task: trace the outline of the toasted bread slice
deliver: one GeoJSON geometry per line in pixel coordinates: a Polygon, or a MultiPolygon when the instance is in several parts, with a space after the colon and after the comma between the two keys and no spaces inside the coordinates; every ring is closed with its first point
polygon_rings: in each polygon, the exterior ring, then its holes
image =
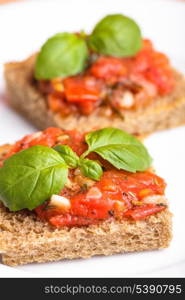
{"type": "MultiPolygon", "coordinates": [[[[81,227],[75,227],[69,228],[65,227],[60,229],[53,227],[46,222],[41,221],[34,213],[26,210],[18,212],[10,212],[0,201],[0,251],[3,263],[8,265],[13,266],[35,262],[44,262],[55,261],[63,259],[86,258],[97,255],[111,255],[117,253],[130,252],[156,249],[168,247],[172,236],[171,229],[171,222],[172,216],[168,208],[154,215],[150,216],[143,220],[137,221],[130,220],[125,218],[121,221],[104,221],[100,224],[81,227]]],[[[0,155],[3,155],[8,149],[8,145],[0,147],[0,155]]],[[[165,199],[162,195],[159,201],[165,203],[165,199]]]]}
{"type": "Polygon", "coordinates": [[[44,129],[50,126],[57,126],[66,129],[71,129],[78,128],[79,131],[89,131],[96,128],[109,127],[116,127],[125,130],[130,133],[134,134],[143,135],[168,128],[175,127],[182,124],[185,124],[185,80],[183,76],[174,70],[174,73],[176,81],[176,86],[173,92],[166,96],[160,97],[147,107],[134,111],[126,111],[124,117],[116,113],[111,117],[106,116],[106,112],[104,107],[95,110],[91,115],[87,116],[81,115],[76,113],[64,118],[59,114],[54,113],[49,110],[45,96],[43,96],[34,83],[33,76],[35,60],[35,55],[22,62],[11,63],[5,64],[5,76],[10,103],[15,109],[23,114],[40,129],[44,129]]]}
{"type": "Polygon", "coordinates": [[[171,214],[168,209],[146,218],[145,220],[139,221],[124,220],[120,222],[116,221],[105,221],[98,225],[94,225],[79,227],[57,229],[42,221],[38,220],[34,214],[26,212],[11,213],[2,206],[0,208],[0,251],[2,254],[2,263],[13,266],[35,262],[44,262],[55,261],[63,259],[86,258],[97,255],[111,255],[117,253],[150,250],[168,247],[171,239],[171,214]]]}

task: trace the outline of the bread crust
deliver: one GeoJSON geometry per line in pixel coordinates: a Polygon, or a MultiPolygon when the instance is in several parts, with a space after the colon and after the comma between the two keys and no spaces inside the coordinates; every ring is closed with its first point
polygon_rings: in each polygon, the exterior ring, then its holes
{"type": "MultiPolygon", "coordinates": [[[[2,263],[13,266],[35,262],[44,262],[55,261],[64,259],[87,258],[97,255],[110,255],[119,253],[159,249],[168,247],[172,237],[172,215],[168,208],[156,214],[139,221],[134,221],[126,218],[121,221],[115,219],[103,221],[100,224],[80,227],[71,227],[55,228],[48,223],[40,220],[35,213],[24,210],[17,212],[10,212],[0,201],[0,252],[2,255],[2,263]]],[[[11,146],[6,145],[0,147],[0,157],[2,157],[11,146]]],[[[164,197],[161,196],[161,202],[164,202],[164,197]]]]}
{"type": "Polygon", "coordinates": [[[97,255],[110,255],[119,253],[159,249],[168,247],[171,239],[171,214],[168,209],[146,218],[145,220],[135,221],[127,219],[120,221],[115,220],[102,222],[98,225],[93,225],[81,227],[65,228],[58,229],[51,226],[47,223],[39,220],[34,213],[30,213],[26,211],[22,212],[12,213],[6,210],[2,205],[0,208],[0,248],[2,255],[2,260],[4,264],[13,266],[21,264],[25,264],[35,262],[44,262],[55,261],[64,259],[87,258],[97,255]]]}
{"type": "Polygon", "coordinates": [[[116,113],[111,117],[106,116],[106,112],[104,107],[95,110],[91,115],[87,116],[81,115],[77,113],[64,118],[60,114],[54,113],[48,109],[46,98],[41,93],[33,82],[33,76],[35,60],[35,54],[26,60],[21,62],[9,63],[5,65],[5,76],[10,105],[25,116],[37,127],[42,130],[50,126],[56,126],[65,129],[71,129],[78,128],[79,131],[89,131],[96,128],[109,127],[116,127],[128,131],[129,133],[141,135],[149,134],[156,131],[178,126],[178,125],[185,124],[185,80],[182,75],[175,71],[176,86],[173,92],[169,95],[160,97],[147,107],[138,109],[137,111],[126,111],[124,117],[119,115],[116,113]]]}

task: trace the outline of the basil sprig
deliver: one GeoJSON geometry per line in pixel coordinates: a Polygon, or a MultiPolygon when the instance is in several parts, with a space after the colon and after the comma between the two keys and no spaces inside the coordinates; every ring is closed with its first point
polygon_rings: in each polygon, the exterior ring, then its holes
{"type": "Polygon", "coordinates": [[[92,160],[78,157],[77,155],[69,146],[65,145],[58,145],[53,148],[57,151],[58,151],[61,156],[65,161],[68,166],[73,169],[79,167],[82,173],[85,177],[88,177],[94,180],[99,180],[102,175],[103,172],[100,163],[92,160]]]}
{"type": "Polygon", "coordinates": [[[102,168],[99,162],[98,161],[94,161],[89,159],[81,159],[80,162],[80,166],[79,166],[82,173],[85,177],[88,177],[92,179],[97,181],[100,180],[101,175],[102,177],[103,172],[102,168]]]}
{"type": "Polygon", "coordinates": [[[140,50],[142,42],[141,36],[141,32],[138,26],[135,21],[130,18],[120,14],[116,14],[112,15],[109,15],[102,19],[95,27],[92,33],[89,37],[89,46],[95,51],[101,53],[105,55],[109,55],[119,57],[125,57],[134,55],[140,50]]]}
{"type": "Polygon", "coordinates": [[[89,48],[101,54],[122,57],[135,55],[140,49],[142,43],[141,32],[135,21],[130,18],[120,14],[113,15],[109,15],[105,17],[97,24],[92,32],[89,36],[83,31],[77,35],[72,33],[59,33],[48,39],[42,47],[37,57],[35,67],[35,79],[50,79],[59,77],[63,78],[77,74],[84,71],[89,57],[89,48]]]}
{"type": "Polygon", "coordinates": [[[73,168],[80,167],[84,175],[98,181],[102,174],[102,169],[99,163],[94,161],[85,159],[90,153],[94,152],[110,163],[118,169],[122,169],[130,172],[143,171],[150,167],[152,160],[147,150],[143,144],[139,140],[133,136],[119,129],[113,128],[104,128],[90,133],[85,136],[86,143],[88,144],[88,149],[78,158],[76,154],[67,146],[63,146],[59,145],[55,147],[55,150],[59,151],[66,163],[73,168]],[[96,171],[96,176],[91,175],[96,171]],[[64,155],[64,149],[68,149],[66,150],[64,155]],[[76,161],[72,163],[71,161],[76,161]]]}
{"type": "Polygon", "coordinates": [[[92,132],[86,135],[85,139],[89,147],[88,150],[81,156],[83,157],[87,156],[90,152],[95,152],[99,155],[104,159],[108,161],[115,167],[118,169],[122,169],[130,172],[143,171],[147,169],[151,164],[152,160],[147,150],[143,144],[137,139],[133,136],[119,129],[113,128],[105,128],[100,130],[92,132]]]}
{"type": "Polygon", "coordinates": [[[84,70],[88,56],[88,49],[85,40],[79,36],[75,34],[69,33],[60,33],[55,35],[46,41],[37,57],[35,68],[35,75],[36,79],[50,79],[60,77],[64,78],[65,77],[77,74],[84,70]]]}
{"type": "Polygon", "coordinates": [[[59,153],[64,160],[67,165],[71,168],[77,168],[79,164],[79,157],[77,155],[69,146],[65,145],[58,145],[53,148],[53,149],[59,152],[59,153]]]}
{"type": "Polygon", "coordinates": [[[99,161],[89,160],[88,155],[92,152],[94,152],[118,169],[122,169],[130,172],[143,171],[150,167],[152,160],[147,150],[141,142],[129,134],[121,130],[113,128],[106,128],[89,133],[84,137],[89,148],[79,157],[68,145],[56,145],[53,149],[45,146],[33,146],[25,150],[20,151],[4,161],[3,167],[0,168],[0,198],[6,207],[13,211],[20,210],[26,208],[31,210],[37,207],[49,198],[53,194],[58,194],[64,186],[67,180],[69,168],[80,168],[83,175],[94,180],[99,180],[103,172],[101,165],[99,161]]]}
{"type": "Polygon", "coordinates": [[[58,194],[64,186],[67,180],[68,172],[68,168],[63,159],[56,151],[48,147],[42,146],[35,146],[21,151],[6,159],[2,168],[0,168],[0,199],[3,201],[4,205],[12,211],[17,211],[26,208],[31,210],[37,207],[50,197],[53,194],[58,194]]]}

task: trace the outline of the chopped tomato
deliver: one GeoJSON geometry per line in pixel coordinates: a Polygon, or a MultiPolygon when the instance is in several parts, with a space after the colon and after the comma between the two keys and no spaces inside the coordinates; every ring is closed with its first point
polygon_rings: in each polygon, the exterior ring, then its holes
{"type": "Polygon", "coordinates": [[[62,104],[62,98],[60,94],[60,97],[57,97],[57,96],[53,94],[49,94],[48,97],[48,104],[50,109],[54,112],[58,112],[62,110],[63,109],[62,104]]]}
{"type": "Polygon", "coordinates": [[[92,113],[96,108],[98,106],[99,102],[89,101],[84,101],[86,102],[81,102],[78,104],[80,112],[84,115],[88,115],[92,113]]]}
{"type": "Polygon", "coordinates": [[[148,79],[155,84],[158,88],[158,90],[161,95],[165,95],[172,91],[172,90],[174,86],[174,78],[172,73],[170,69],[166,68],[161,69],[161,68],[156,66],[152,68],[152,67],[146,71],[146,78],[148,79]]]}
{"type": "Polygon", "coordinates": [[[57,143],[58,144],[66,144],[70,146],[78,155],[80,155],[87,149],[87,145],[84,140],[84,134],[79,133],[75,130],[63,131],[64,130],[58,128],[50,127],[43,131],[34,133],[26,136],[22,139],[16,142],[11,148],[4,158],[5,159],[9,157],[19,151],[30,147],[36,145],[41,145],[45,146],[52,147],[57,143]]]}
{"type": "Polygon", "coordinates": [[[140,200],[147,196],[156,194],[160,194],[162,195],[166,186],[164,180],[155,174],[150,172],[143,172],[131,173],[124,171],[111,170],[111,171],[104,172],[104,173],[101,179],[97,184],[97,185],[101,185],[101,189],[105,191],[110,191],[114,192],[116,188],[117,187],[118,187],[123,191],[130,194],[135,196],[136,197],[140,200]],[[145,193],[140,193],[144,190],[146,191],[147,188],[147,194],[145,193]]]}
{"type": "Polygon", "coordinates": [[[154,195],[156,194],[163,195],[165,190],[166,184],[162,178],[151,172],[136,172],[138,173],[134,173],[130,176],[130,185],[129,189],[131,188],[133,192],[136,192],[139,199],[143,199],[144,197],[154,195]],[[134,181],[136,181],[137,183],[134,187],[134,181]],[[137,193],[136,190],[136,186],[137,186],[137,193]],[[132,180],[133,180],[132,183],[131,180],[132,180]]]}
{"type": "Polygon", "coordinates": [[[127,73],[127,68],[124,64],[123,60],[119,58],[113,57],[109,57],[101,56],[101,57],[97,59],[97,60],[91,67],[89,71],[92,75],[98,78],[103,79],[107,82],[113,83],[117,82],[119,77],[126,77],[127,73]]]}
{"type": "Polygon", "coordinates": [[[57,215],[50,218],[50,220],[49,220],[52,225],[58,227],[69,226],[67,227],[78,226],[86,226],[91,224],[95,224],[98,223],[94,220],[78,216],[74,216],[70,214],[65,214],[67,215],[57,215]]]}
{"type": "MultiPolygon", "coordinates": [[[[63,116],[67,116],[71,114],[73,111],[73,113],[77,111],[77,107],[75,102],[70,102],[72,103],[67,102],[65,96],[64,98],[64,93],[57,93],[55,92],[48,95],[48,105],[52,112],[60,113],[63,116]]],[[[78,107],[81,113],[85,115],[89,115],[97,106],[99,102],[98,102],[86,100],[85,101],[81,101],[78,103],[78,107]]]]}
{"type": "Polygon", "coordinates": [[[142,81],[147,80],[155,85],[158,89],[159,94],[164,95],[168,93],[173,89],[174,85],[174,78],[169,62],[168,58],[162,53],[158,52],[153,49],[152,44],[149,40],[143,40],[143,47],[134,57],[128,58],[105,57],[103,56],[97,59],[97,60],[91,67],[89,71],[94,77],[100,78],[104,80],[108,83],[113,83],[120,82],[124,79],[138,79],[138,83],[142,85],[142,81]]]}
{"type": "Polygon", "coordinates": [[[101,97],[101,85],[94,77],[90,76],[73,76],[75,77],[71,77],[64,79],[63,83],[64,85],[64,93],[66,98],[68,102],[78,104],[78,107],[81,113],[85,115],[88,115],[93,112],[99,102],[99,101],[101,97]]]}
{"type": "MultiPolygon", "coordinates": [[[[36,208],[35,211],[40,218],[48,221],[55,226],[80,226],[84,225],[95,224],[100,221],[112,218],[116,218],[120,219],[124,217],[128,217],[137,220],[141,219],[145,217],[163,210],[165,206],[154,204],[147,204],[142,200],[148,196],[157,195],[163,195],[166,185],[163,179],[153,173],[148,171],[132,173],[115,169],[109,164],[103,160],[100,160],[105,170],[101,178],[97,183],[87,178],[82,178],[82,174],[77,172],[77,174],[72,170],[69,174],[69,180],[75,188],[66,187],[61,191],[60,195],[67,198],[70,202],[70,206],[66,212],[61,206],[57,207],[49,206],[49,201],[36,208]],[[86,183],[91,181],[90,186],[86,183]]],[[[19,151],[30,147],[34,145],[43,145],[51,147],[57,144],[64,144],[69,145],[79,156],[87,149],[87,145],[84,140],[84,135],[74,130],[68,131],[64,131],[58,128],[48,128],[42,132],[38,132],[24,137],[13,146],[5,158],[6,158],[19,151]]],[[[99,159],[96,153],[95,159],[99,159]]]]}
{"type": "Polygon", "coordinates": [[[94,77],[90,76],[86,77],[78,76],[73,76],[75,77],[71,77],[64,79],[63,83],[64,85],[64,90],[67,101],[72,102],[96,101],[99,100],[100,96],[100,88],[97,81],[94,77]]]}
{"type": "Polygon", "coordinates": [[[37,132],[29,135],[27,135],[22,139],[16,142],[11,148],[4,158],[5,159],[9,157],[15,153],[21,150],[26,149],[32,146],[37,145],[41,145],[51,147],[55,144],[56,140],[59,135],[63,134],[63,130],[62,130],[58,128],[51,127],[41,132],[37,132]]]}
{"type": "MultiPolygon", "coordinates": [[[[52,127],[48,128],[42,132],[40,132],[40,136],[38,133],[38,136],[33,136],[35,135],[31,136],[34,138],[29,142],[29,147],[32,146],[37,145],[41,145],[51,147],[54,145],[57,138],[59,136],[63,133],[63,130],[62,130],[58,128],[57,128],[52,127]]],[[[37,133],[35,134],[37,135],[37,133]]]]}
{"type": "Polygon", "coordinates": [[[64,93],[59,93],[55,92],[48,95],[48,105],[51,110],[52,111],[58,113],[59,113],[63,116],[67,116],[72,113],[70,112],[75,112],[77,109],[75,105],[71,104],[69,104],[66,100],[64,96],[64,93]]]}
{"type": "Polygon", "coordinates": [[[105,192],[104,192],[101,198],[97,199],[98,198],[88,198],[87,194],[79,194],[73,197],[72,196],[71,203],[72,207],[71,210],[72,214],[88,218],[95,219],[105,219],[109,217],[109,212],[113,207],[113,202],[110,194],[108,198],[105,192]]]}
{"type": "Polygon", "coordinates": [[[152,215],[165,209],[166,207],[163,205],[151,204],[147,204],[140,207],[135,208],[127,211],[123,214],[125,217],[130,217],[136,221],[139,220],[143,219],[150,215],[152,215]]]}
{"type": "MultiPolygon", "coordinates": [[[[158,176],[150,172],[139,172],[134,174],[124,171],[111,170],[109,171],[105,171],[99,182],[95,183],[87,192],[79,192],[75,195],[67,196],[70,201],[71,205],[70,211],[67,214],[60,210],[50,208],[42,210],[36,209],[37,214],[42,218],[48,219],[50,223],[56,226],[60,226],[65,225],[69,226],[80,225],[93,224],[101,220],[109,219],[113,217],[118,218],[127,217],[138,218],[143,218],[162,210],[165,207],[152,204],[152,205],[145,204],[142,199],[148,196],[160,194],[164,194],[165,182],[158,176]],[[138,202],[140,206],[138,208],[138,202]]],[[[65,192],[62,190],[61,195],[66,196],[65,192]]]]}
{"type": "Polygon", "coordinates": [[[127,110],[131,110],[148,106],[159,95],[165,95],[171,92],[175,85],[174,74],[168,59],[165,54],[159,52],[154,49],[151,41],[144,39],[142,49],[134,56],[125,58],[123,57],[100,56],[81,74],[63,79],[57,78],[50,81],[40,81],[39,86],[41,91],[48,95],[48,104],[50,109],[54,112],[60,113],[64,116],[78,112],[83,115],[89,115],[95,111],[101,104],[108,104],[111,112],[115,109],[121,112],[127,110]],[[128,91],[131,95],[128,101],[128,91]]]}
{"type": "Polygon", "coordinates": [[[65,144],[71,147],[73,151],[75,151],[79,156],[84,152],[87,150],[87,145],[85,141],[84,140],[84,134],[77,132],[79,131],[73,130],[67,130],[69,131],[65,131],[65,133],[68,137],[68,138],[58,142],[60,143],[58,144],[65,144]]]}
{"type": "Polygon", "coordinates": [[[172,91],[172,90],[174,86],[174,78],[172,70],[171,70],[168,58],[162,53],[158,52],[153,49],[152,44],[149,40],[144,40],[143,47],[141,51],[131,60],[133,60],[133,64],[131,66],[130,70],[130,74],[131,78],[135,77],[137,78],[138,76],[138,84],[140,80],[141,75],[144,79],[148,80],[156,86],[159,94],[163,95],[167,94],[172,91]]]}

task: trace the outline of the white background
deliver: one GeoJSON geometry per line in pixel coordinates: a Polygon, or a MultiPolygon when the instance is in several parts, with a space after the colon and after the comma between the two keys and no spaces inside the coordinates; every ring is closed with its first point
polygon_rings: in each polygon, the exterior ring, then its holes
{"type": "MultiPolygon", "coordinates": [[[[179,1],[159,0],[62,0],[32,0],[28,1],[0,6],[0,144],[11,142],[36,129],[5,105],[4,86],[2,71],[4,62],[23,59],[38,49],[49,36],[61,31],[76,31],[83,29],[90,31],[93,25],[103,16],[109,13],[121,13],[133,17],[140,25],[144,36],[152,39],[156,47],[169,55],[174,66],[185,73],[185,3],[179,1]]],[[[63,261],[46,264],[32,264],[15,268],[11,268],[0,264],[0,277],[10,276],[21,277],[53,277],[104,277],[165,276],[185,276],[185,236],[184,232],[185,220],[185,126],[175,129],[154,134],[147,139],[146,143],[151,154],[154,158],[154,164],[158,173],[168,182],[167,195],[170,201],[170,206],[174,215],[173,222],[173,239],[170,247],[166,250],[113,256],[109,257],[98,257],[86,260],[63,261]]]]}

